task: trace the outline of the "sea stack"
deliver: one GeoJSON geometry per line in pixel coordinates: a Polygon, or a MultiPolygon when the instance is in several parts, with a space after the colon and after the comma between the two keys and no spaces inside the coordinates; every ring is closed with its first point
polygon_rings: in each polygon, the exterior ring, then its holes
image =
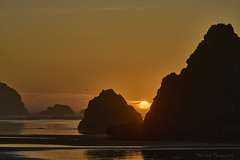
{"type": "Polygon", "coordinates": [[[104,133],[106,132],[106,128],[113,125],[119,125],[135,123],[142,123],[143,120],[141,114],[136,111],[133,106],[128,105],[124,98],[119,94],[117,94],[111,89],[107,89],[109,90],[103,90],[98,96],[91,100],[90,100],[87,108],[84,113],[84,118],[79,124],[78,128],[80,132],[95,133],[104,133]]]}
{"type": "Polygon", "coordinates": [[[240,140],[240,39],[230,24],[219,24],[211,26],[204,38],[197,48],[187,61],[187,67],[183,69],[180,74],[172,73],[163,78],[161,86],[156,95],[150,109],[145,118],[143,125],[145,137],[149,139],[157,139],[171,141],[177,140],[184,141],[215,141],[220,142],[240,140]]]}
{"type": "Polygon", "coordinates": [[[56,104],[52,107],[48,107],[47,110],[43,111],[42,111],[38,114],[43,115],[69,115],[74,114],[73,110],[68,106],[66,105],[56,104]]]}
{"type": "Polygon", "coordinates": [[[24,103],[22,101],[21,97],[17,91],[9,87],[4,83],[1,83],[0,81],[0,115],[23,115],[28,114],[28,112],[26,108],[24,107],[24,103]]]}

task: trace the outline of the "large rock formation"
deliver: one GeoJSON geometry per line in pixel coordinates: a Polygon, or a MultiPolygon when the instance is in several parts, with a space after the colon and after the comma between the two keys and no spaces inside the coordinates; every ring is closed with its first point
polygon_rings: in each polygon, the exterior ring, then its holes
{"type": "Polygon", "coordinates": [[[9,87],[5,84],[0,82],[0,115],[16,115],[27,114],[28,112],[26,108],[25,108],[20,96],[17,91],[9,87]]]}
{"type": "Polygon", "coordinates": [[[197,48],[187,61],[187,67],[183,69],[179,75],[172,73],[163,78],[161,86],[151,106],[150,110],[147,114],[144,123],[144,133],[147,138],[155,138],[165,140],[184,140],[213,141],[231,141],[240,140],[240,39],[234,31],[233,27],[230,25],[219,24],[211,26],[204,38],[197,48]]]}
{"type": "Polygon", "coordinates": [[[42,111],[38,114],[43,115],[69,115],[74,114],[73,110],[68,106],[66,105],[56,104],[52,107],[48,107],[47,110],[43,111],[42,111]]]}
{"type": "Polygon", "coordinates": [[[112,89],[108,89],[110,90],[103,90],[98,97],[93,98],[95,99],[90,100],[87,108],[84,113],[84,118],[80,123],[78,127],[79,131],[82,132],[98,132],[105,133],[107,127],[114,125],[118,125],[134,123],[142,123],[142,118],[141,114],[136,111],[132,106],[128,105],[124,98],[119,94],[119,95],[115,93],[112,89]]]}

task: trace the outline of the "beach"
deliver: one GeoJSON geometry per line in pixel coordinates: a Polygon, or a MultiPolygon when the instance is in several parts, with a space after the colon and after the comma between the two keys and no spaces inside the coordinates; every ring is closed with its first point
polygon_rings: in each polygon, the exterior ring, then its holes
{"type": "Polygon", "coordinates": [[[115,140],[110,138],[105,134],[83,134],[78,132],[76,127],[79,122],[78,120],[3,120],[1,121],[0,144],[0,159],[5,160],[62,160],[66,159],[71,160],[82,159],[80,160],[112,159],[116,160],[125,159],[145,160],[170,159],[198,159],[237,160],[240,156],[240,144],[223,144],[184,142],[169,142],[155,141],[133,140],[115,140]]]}
{"type": "Polygon", "coordinates": [[[121,159],[132,159],[145,160],[166,158],[173,159],[200,159],[237,160],[240,156],[240,146],[237,144],[218,144],[196,143],[186,143],[181,142],[177,143],[169,142],[147,141],[132,141],[114,140],[107,138],[107,136],[103,134],[94,134],[90,135],[36,135],[32,136],[28,135],[23,135],[19,136],[13,135],[2,135],[0,138],[1,159],[34,159],[51,159],[60,160],[65,158],[74,160],[82,157],[81,159],[121,159]]]}

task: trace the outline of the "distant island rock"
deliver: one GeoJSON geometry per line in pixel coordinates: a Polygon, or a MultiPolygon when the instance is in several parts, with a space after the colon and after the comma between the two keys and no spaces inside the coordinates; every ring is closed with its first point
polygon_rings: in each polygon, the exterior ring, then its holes
{"type": "Polygon", "coordinates": [[[84,113],[84,118],[79,124],[78,128],[80,132],[93,132],[104,133],[106,132],[106,128],[111,126],[114,125],[119,125],[135,123],[142,123],[143,120],[141,114],[136,111],[133,106],[128,105],[124,98],[119,94],[117,94],[111,89],[107,89],[109,90],[103,90],[100,94],[100,95],[89,101],[88,107],[87,108],[84,113]]]}
{"type": "Polygon", "coordinates": [[[23,115],[28,114],[28,112],[26,108],[24,107],[24,103],[22,101],[21,97],[17,91],[9,87],[4,83],[1,83],[0,81],[0,115],[23,115]]]}
{"type": "Polygon", "coordinates": [[[230,24],[219,24],[211,26],[204,38],[197,48],[187,61],[187,67],[183,69],[179,75],[172,73],[163,78],[161,86],[156,95],[150,109],[145,118],[143,125],[145,137],[152,139],[169,140],[173,141],[177,140],[184,141],[190,141],[227,142],[231,141],[232,142],[240,141],[240,39],[230,24]]]}
{"type": "Polygon", "coordinates": [[[75,113],[73,111],[69,106],[60,104],[56,104],[52,107],[48,107],[47,110],[43,111],[42,111],[38,114],[43,115],[71,115],[75,113]]]}

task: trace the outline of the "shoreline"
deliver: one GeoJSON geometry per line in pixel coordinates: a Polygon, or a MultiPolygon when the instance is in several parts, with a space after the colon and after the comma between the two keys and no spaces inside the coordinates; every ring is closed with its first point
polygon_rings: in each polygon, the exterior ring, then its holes
{"type": "Polygon", "coordinates": [[[103,149],[110,148],[119,149],[123,148],[136,149],[151,149],[170,150],[174,148],[178,150],[185,149],[185,150],[190,149],[219,149],[223,148],[226,149],[237,149],[240,151],[240,143],[210,143],[188,142],[165,142],[161,141],[133,140],[117,140],[109,139],[106,134],[89,134],[87,135],[0,135],[0,145],[12,144],[16,144],[22,145],[27,144],[32,145],[30,144],[43,145],[65,145],[70,146],[75,148],[79,146],[79,149],[98,149],[105,148],[103,149]]]}
{"type": "Polygon", "coordinates": [[[185,159],[205,159],[228,160],[237,160],[240,155],[240,144],[215,143],[179,142],[142,141],[129,141],[108,139],[106,134],[94,134],[90,135],[0,135],[0,157],[6,160],[36,160],[57,159],[62,156],[66,156],[66,160],[72,154],[72,159],[79,159],[80,154],[84,160],[93,159],[97,157],[102,158],[104,157],[109,158],[114,158],[120,155],[119,159],[126,156],[130,158],[134,155],[141,159],[148,159],[170,158],[179,157],[185,159]]]}

